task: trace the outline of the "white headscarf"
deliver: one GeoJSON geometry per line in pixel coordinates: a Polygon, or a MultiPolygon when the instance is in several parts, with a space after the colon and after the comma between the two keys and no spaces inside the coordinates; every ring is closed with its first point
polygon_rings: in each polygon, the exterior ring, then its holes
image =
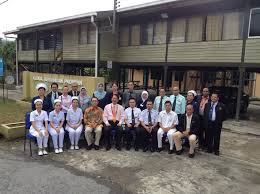
{"type": "Polygon", "coordinates": [[[143,91],[141,94],[142,101],[144,101],[148,99],[149,95],[147,91],[143,91]],[[147,99],[145,99],[143,98],[143,94],[147,94],[147,99]]]}

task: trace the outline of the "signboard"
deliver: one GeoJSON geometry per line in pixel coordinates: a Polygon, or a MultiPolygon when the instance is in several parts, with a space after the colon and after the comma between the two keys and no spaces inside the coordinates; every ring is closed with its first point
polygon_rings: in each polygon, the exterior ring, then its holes
{"type": "Polygon", "coordinates": [[[112,61],[107,61],[107,67],[108,69],[112,69],[112,61]]]}
{"type": "Polygon", "coordinates": [[[3,76],[4,76],[4,62],[2,58],[0,58],[0,77],[3,76]]]}

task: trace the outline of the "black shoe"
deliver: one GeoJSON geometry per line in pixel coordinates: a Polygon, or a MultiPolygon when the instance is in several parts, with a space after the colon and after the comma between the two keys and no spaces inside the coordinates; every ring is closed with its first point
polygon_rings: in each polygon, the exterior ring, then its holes
{"type": "Polygon", "coordinates": [[[136,145],[135,147],[135,151],[139,151],[139,149],[136,145]]]}
{"type": "Polygon", "coordinates": [[[100,148],[98,145],[94,145],[94,149],[97,150],[101,149],[100,148]]]}
{"type": "Polygon", "coordinates": [[[164,148],[159,148],[158,147],[157,152],[161,152],[163,149],[164,148]]]}
{"type": "Polygon", "coordinates": [[[126,145],[126,149],[128,152],[131,148],[131,145],[126,145]]]}
{"type": "Polygon", "coordinates": [[[169,149],[168,154],[173,154],[174,152],[174,150],[170,150],[169,149]]]}
{"type": "Polygon", "coordinates": [[[151,153],[155,152],[155,150],[152,146],[150,149],[151,153]]]}
{"type": "Polygon", "coordinates": [[[194,152],[193,154],[189,154],[189,158],[194,158],[195,154],[194,152]]]}
{"type": "Polygon", "coordinates": [[[181,155],[183,153],[183,149],[182,149],[178,151],[176,151],[177,156],[178,155],[181,155]]]}
{"type": "Polygon", "coordinates": [[[148,151],[148,147],[144,147],[143,150],[143,152],[147,152],[148,151]]]}
{"type": "Polygon", "coordinates": [[[213,151],[209,149],[207,149],[208,154],[209,153],[212,153],[213,151]]]}
{"type": "Polygon", "coordinates": [[[87,145],[86,150],[91,150],[92,149],[92,145],[87,145]]]}
{"type": "Polygon", "coordinates": [[[110,150],[111,149],[111,145],[107,145],[106,147],[106,151],[110,150]]]}
{"type": "Polygon", "coordinates": [[[121,151],[121,146],[118,146],[117,144],[116,149],[119,151],[121,151]]]}
{"type": "Polygon", "coordinates": [[[219,154],[219,151],[215,151],[214,154],[218,156],[219,156],[220,152],[219,154]]]}

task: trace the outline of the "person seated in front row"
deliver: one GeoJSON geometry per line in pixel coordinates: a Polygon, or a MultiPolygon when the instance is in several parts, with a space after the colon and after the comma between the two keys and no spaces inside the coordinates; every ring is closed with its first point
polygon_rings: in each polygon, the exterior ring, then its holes
{"type": "Polygon", "coordinates": [[[71,144],[70,150],[79,150],[79,148],[78,144],[83,127],[82,123],[83,115],[82,111],[79,107],[78,109],[78,98],[77,96],[73,96],[72,99],[72,107],[68,110],[66,118],[67,123],[65,129],[69,132],[69,136],[71,144]]]}
{"type": "Polygon", "coordinates": [[[190,158],[193,158],[195,154],[195,149],[197,141],[197,136],[199,131],[200,123],[199,117],[198,115],[194,113],[194,109],[192,105],[187,105],[186,110],[186,114],[185,114],[180,117],[179,125],[178,126],[178,130],[173,136],[176,148],[176,154],[178,155],[182,154],[183,150],[182,145],[182,139],[184,138],[188,138],[190,146],[189,155],[190,158]]]}
{"type": "Polygon", "coordinates": [[[49,137],[48,130],[48,116],[46,111],[42,110],[43,105],[43,101],[40,99],[36,99],[34,102],[34,103],[36,110],[32,111],[30,114],[30,118],[31,126],[29,130],[30,134],[37,138],[38,152],[38,154],[39,156],[46,155],[49,153],[45,150],[47,149],[48,137],[49,137]]]}
{"type": "Polygon", "coordinates": [[[126,149],[129,150],[131,149],[131,137],[132,139],[132,136],[135,141],[135,145],[134,143],[135,149],[135,151],[138,151],[141,143],[140,136],[140,130],[139,125],[140,123],[139,118],[141,111],[140,109],[136,107],[136,102],[135,98],[130,98],[129,101],[128,106],[129,106],[125,111],[125,124],[126,124],[125,128],[127,144],[126,149]]]}
{"type": "Polygon", "coordinates": [[[156,150],[157,144],[157,140],[158,122],[158,113],[157,111],[153,109],[153,101],[149,99],[148,98],[146,105],[146,109],[142,111],[140,115],[139,120],[141,123],[142,128],[141,129],[143,145],[143,152],[145,152],[148,150],[149,140],[151,137],[152,139],[150,149],[151,152],[153,152],[156,150]]]}
{"type": "Polygon", "coordinates": [[[93,138],[92,132],[96,133],[95,134],[95,139],[94,146],[95,150],[99,150],[99,144],[102,132],[102,130],[103,124],[102,126],[103,120],[103,111],[98,105],[99,102],[97,97],[92,97],[91,102],[92,105],[88,108],[85,110],[84,115],[85,133],[85,137],[87,141],[87,150],[92,150],[93,138]]]}
{"type": "Polygon", "coordinates": [[[123,129],[122,130],[122,125],[124,121],[125,115],[124,108],[120,105],[118,103],[119,99],[118,95],[114,94],[113,93],[111,101],[113,102],[105,106],[103,116],[103,121],[105,124],[104,131],[104,135],[106,146],[106,150],[110,150],[111,148],[111,144],[110,139],[111,131],[114,130],[116,131],[115,137],[116,139],[116,149],[120,151],[121,151],[121,140],[123,129]]]}
{"type": "Polygon", "coordinates": [[[65,119],[64,114],[61,110],[61,100],[57,99],[55,99],[54,102],[54,109],[49,115],[49,133],[51,134],[54,147],[55,153],[58,154],[63,152],[63,148],[64,132],[63,124],[65,119]]]}
{"type": "Polygon", "coordinates": [[[174,147],[173,136],[176,131],[176,127],[178,124],[178,115],[174,112],[172,110],[172,106],[170,101],[166,101],[165,104],[165,110],[159,113],[159,117],[158,120],[160,128],[159,129],[157,133],[158,143],[158,152],[160,152],[163,150],[162,145],[162,139],[165,132],[169,141],[170,146],[168,154],[173,154],[174,151],[173,150],[174,147]]]}

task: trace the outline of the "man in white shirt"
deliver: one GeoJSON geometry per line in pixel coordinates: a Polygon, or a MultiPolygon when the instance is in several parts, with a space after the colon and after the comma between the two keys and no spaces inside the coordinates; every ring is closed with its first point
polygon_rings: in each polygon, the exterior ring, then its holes
{"type": "Polygon", "coordinates": [[[162,139],[164,134],[166,133],[169,141],[170,147],[168,154],[173,154],[173,150],[174,144],[173,139],[173,135],[176,131],[176,125],[178,125],[178,117],[176,113],[172,111],[172,106],[170,101],[166,101],[165,104],[165,110],[161,112],[160,112],[158,120],[160,128],[159,129],[157,133],[158,148],[158,152],[161,152],[162,150],[162,139]]]}
{"type": "Polygon", "coordinates": [[[121,140],[123,129],[122,130],[122,125],[124,121],[125,115],[124,108],[120,105],[118,104],[119,98],[120,97],[116,94],[113,94],[111,100],[113,102],[105,106],[103,114],[103,121],[105,124],[104,130],[104,134],[106,145],[106,150],[110,150],[111,149],[111,145],[110,140],[111,131],[114,130],[116,131],[116,149],[120,151],[121,151],[121,140]]]}
{"type": "Polygon", "coordinates": [[[128,106],[129,106],[125,111],[125,122],[126,126],[125,127],[125,131],[127,143],[126,149],[129,150],[131,149],[131,140],[132,136],[135,141],[135,151],[138,151],[141,143],[140,140],[140,130],[139,126],[140,124],[139,117],[141,113],[141,111],[140,109],[136,107],[136,102],[135,98],[130,98],[129,101],[128,106]]]}

